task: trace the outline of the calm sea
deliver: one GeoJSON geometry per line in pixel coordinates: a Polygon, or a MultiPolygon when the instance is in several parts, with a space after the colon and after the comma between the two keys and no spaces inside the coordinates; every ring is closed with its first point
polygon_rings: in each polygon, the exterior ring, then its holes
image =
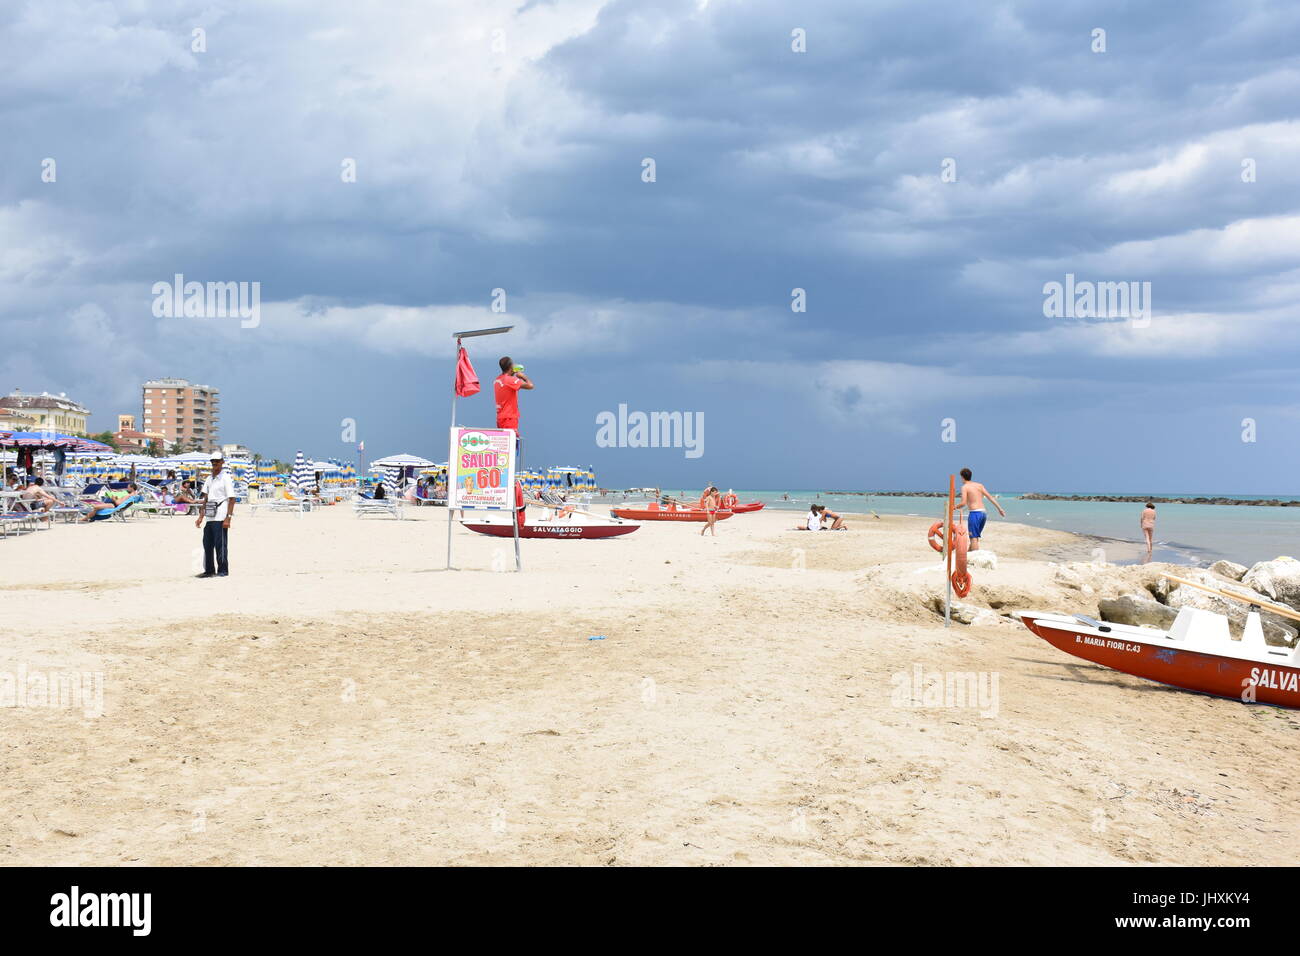
{"type": "MultiPolygon", "coordinates": [[[[1155,560],[1204,565],[1223,558],[1248,565],[1282,555],[1300,555],[1300,507],[1281,507],[1157,504],[1155,560]]],[[[999,494],[1010,521],[1138,544],[1143,540],[1139,525],[1142,503],[1129,503],[1021,500],[1018,495],[999,494]]],[[[803,512],[814,500],[837,510],[942,517],[943,498],[872,495],[837,495],[807,491],[737,490],[740,501],[761,500],[771,508],[803,512]]],[[[1002,519],[990,508],[986,539],[995,550],[996,523],[1002,519]]],[[[1292,495],[1224,496],[1246,499],[1290,499],[1292,495]]],[[[1161,497],[1220,497],[1216,495],[1171,493],[1161,497]]]]}

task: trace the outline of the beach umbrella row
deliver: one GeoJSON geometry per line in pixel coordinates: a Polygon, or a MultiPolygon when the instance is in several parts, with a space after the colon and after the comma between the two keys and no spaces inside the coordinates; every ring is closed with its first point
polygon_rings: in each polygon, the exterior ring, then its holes
{"type": "MultiPolygon", "coordinates": [[[[195,452],[161,458],[137,454],[121,455],[102,445],[103,450],[68,452],[63,472],[65,476],[81,483],[127,481],[133,476],[138,479],[162,479],[172,470],[181,478],[201,480],[211,473],[209,453],[195,452]]],[[[356,482],[356,468],[354,463],[331,459],[314,462],[299,454],[303,462],[295,461],[298,485],[309,490],[316,482],[316,474],[320,472],[322,485],[334,487],[353,486],[356,482]]],[[[238,458],[226,460],[226,468],[234,477],[238,495],[245,496],[252,482],[273,486],[281,477],[270,460],[257,462],[238,458]]],[[[35,463],[48,473],[56,463],[56,449],[36,449],[35,463]]],[[[7,464],[15,461],[19,450],[0,447],[0,460],[7,464]]]]}
{"type": "Polygon", "coordinates": [[[111,446],[86,438],[54,432],[6,432],[0,439],[0,447],[12,448],[61,449],[68,451],[82,451],[86,452],[103,451],[112,452],[111,446]]]}
{"type": "Polygon", "coordinates": [[[559,466],[554,466],[543,471],[527,469],[519,471],[516,477],[525,490],[535,494],[545,491],[570,492],[596,492],[599,487],[593,470],[559,466]]]}
{"type": "Polygon", "coordinates": [[[552,466],[547,469],[544,480],[546,488],[559,491],[569,491],[586,492],[598,490],[593,469],[568,466],[552,466]]]}

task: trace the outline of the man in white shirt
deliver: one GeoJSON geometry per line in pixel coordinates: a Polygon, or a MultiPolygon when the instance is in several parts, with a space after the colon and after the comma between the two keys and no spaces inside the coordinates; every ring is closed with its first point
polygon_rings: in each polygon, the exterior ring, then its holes
{"type": "Polygon", "coordinates": [[[212,474],[203,482],[199,516],[196,520],[196,527],[203,527],[204,571],[196,577],[228,576],[228,534],[235,504],[235,487],[230,473],[224,471],[224,457],[219,450],[210,455],[212,474]]]}

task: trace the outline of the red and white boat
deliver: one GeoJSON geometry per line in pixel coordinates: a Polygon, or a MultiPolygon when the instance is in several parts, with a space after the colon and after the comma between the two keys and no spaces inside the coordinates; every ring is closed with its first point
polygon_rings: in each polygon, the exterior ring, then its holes
{"type": "MultiPolygon", "coordinates": [[[[609,538],[633,533],[640,527],[640,523],[617,520],[590,519],[586,516],[576,514],[546,520],[521,522],[519,529],[519,538],[564,540],[609,538]]],[[[471,531],[490,536],[513,538],[514,532],[509,512],[476,514],[472,520],[461,520],[462,525],[471,531]]]]}
{"type": "MultiPolygon", "coordinates": [[[[1146,679],[1189,690],[1240,700],[1300,709],[1300,648],[1273,647],[1266,643],[1258,611],[1261,606],[1282,616],[1300,619],[1292,610],[1274,605],[1251,605],[1240,641],[1231,639],[1227,617],[1197,608],[1183,607],[1168,631],[1102,622],[1085,616],[1024,611],[1017,613],[1027,628],[1057,648],[1082,659],[1146,679]]],[[[1175,578],[1178,582],[1239,600],[1251,601],[1234,593],[1175,578]]]]}
{"type": "Polygon", "coordinates": [[[765,504],[761,502],[750,502],[752,503],[734,504],[729,509],[735,514],[752,513],[763,509],[765,504]]]}
{"type": "MultiPolygon", "coordinates": [[[[681,508],[674,504],[662,505],[658,502],[652,501],[611,508],[611,513],[615,518],[642,521],[676,521],[703,522],[707,520],[707,512],[699,507],[681,508]]],[[[715,520],[724,520],[733,516],[733,511],[721,509],[714,512],[715,520]]]]}

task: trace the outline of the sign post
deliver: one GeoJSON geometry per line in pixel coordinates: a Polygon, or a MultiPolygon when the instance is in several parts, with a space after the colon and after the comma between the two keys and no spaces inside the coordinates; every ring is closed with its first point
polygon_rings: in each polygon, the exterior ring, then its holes
{"type": "Polygon", "coordinates": [[[509,510],[512,516],[517,572],[522,570],[519,542],[518,511],[515,500],[516,446],[516,432],[512,429],[480,429],[467,426],[455,426],[450,429],[448,489],[448,508],[456,507],[462,510],[509,510]]]}
{"type": "Polygon", "coordinates": [[[947,499],[944,531],[945,579],[946,587],[945,610],[945,628],[949,627],[951,622],[952,584],[952,573],[953,553],[952,549],[953,535],[953,522],[955,487],[955,476],[950,474],[950,485],[947,499]]]}
{"type": "MultiPolygon", "coordinates": [[[[448,498],[447,502],[448,522],[447,551],[447,569],[452,569],[452,542],[454,501],[453,492],[455,485],[453,480],[456,474],[455,455],[455,444],[453,440],[453,453],[448,462],[448,498]]],[[[505,326],[473,330],[469,330],[453,333],[453,338],[456,344],[456,359],[453,368],[457,368],[459,361],[459,354],[463,339],[505,333],[511,331],[514,326],[505,326]]],[[[451,409],[451,426],[454,431],[456,427],[457,392],[455,388],[456,372],[453,370],[453,397],[451,409]]],[[[517,565],[518,565],[518,543],[516,539],[517,565]]],[[[517,516],[516,518],[516,537],[517,539],[517,516]]]]}

